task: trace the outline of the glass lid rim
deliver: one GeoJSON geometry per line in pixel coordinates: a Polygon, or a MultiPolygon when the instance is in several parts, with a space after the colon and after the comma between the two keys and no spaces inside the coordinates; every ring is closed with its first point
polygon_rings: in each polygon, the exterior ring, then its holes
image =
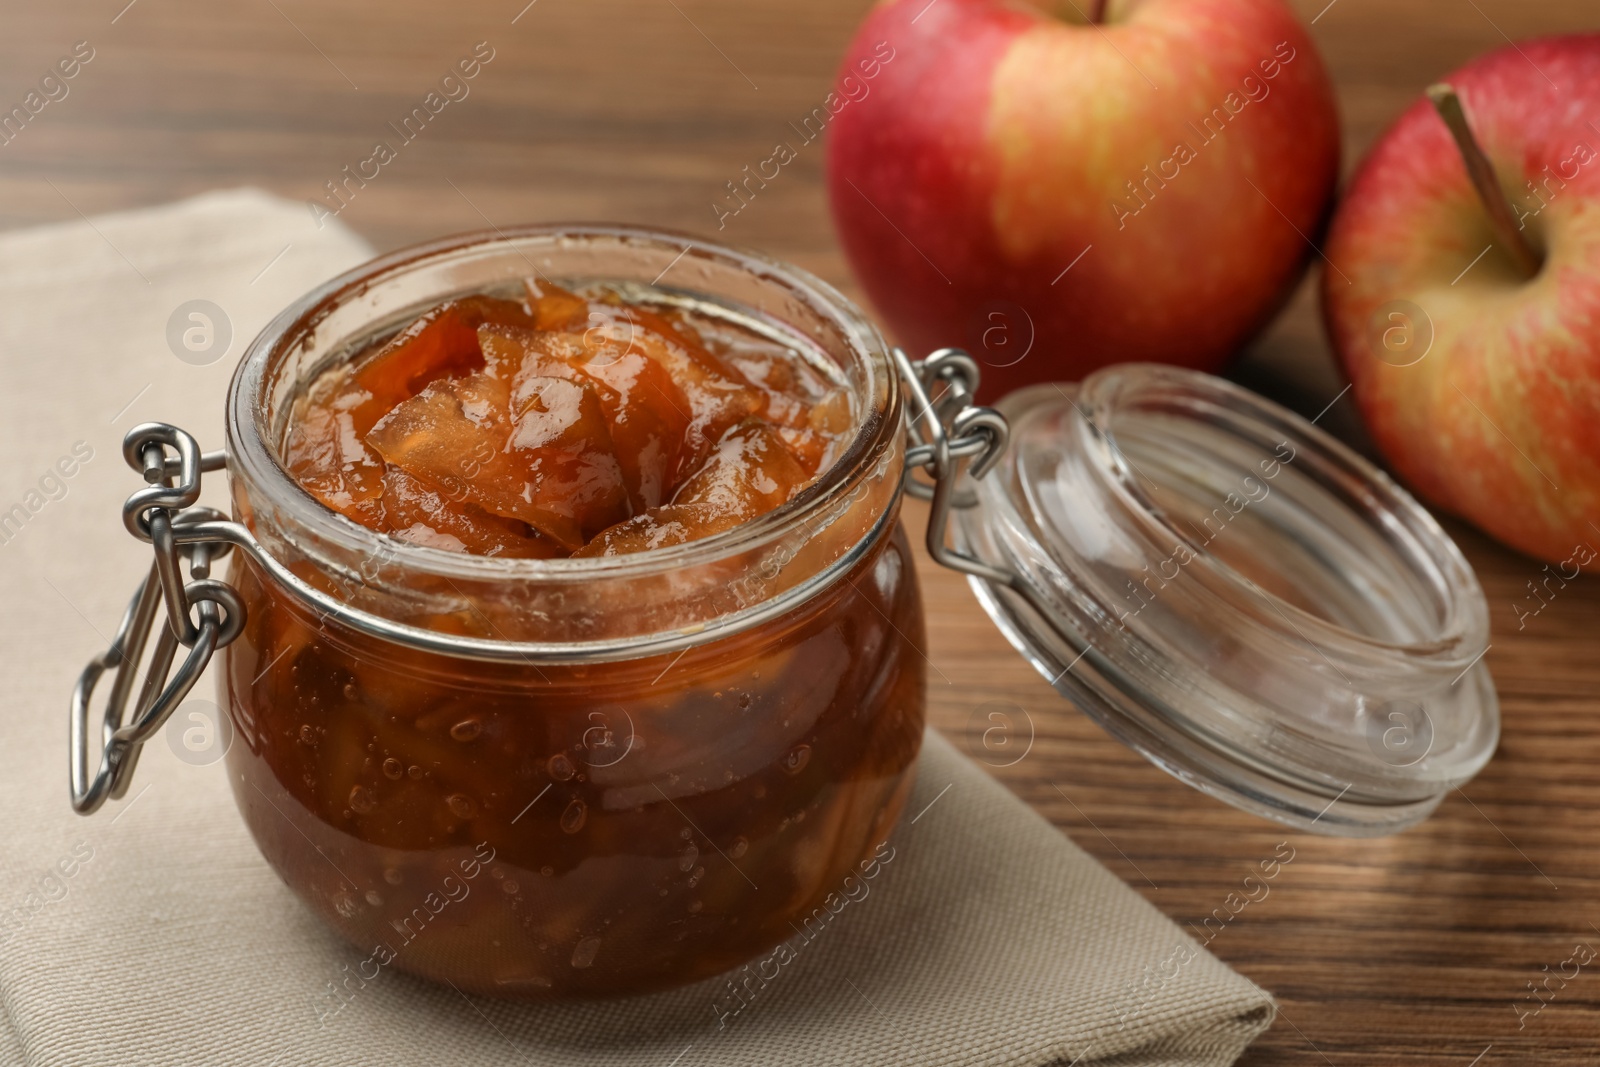
{"type": "MultiPolygon", "coordinates": [[[[1211,743],[1203,736],[1142,715],[1128,716],[1099,686],[1078,677],[1076,658],[1057,674],[1057,662],[1037,630],[1025,621],[1030,605],[1011,590],[970,576],[968,582],[986,613],[1016,653],[1045,679],[1060,698],[1075,706],[1106,733],[1152,765],[1198,791],[1248,813],[1298,829],[1331,836],[1374,837],[1400,832],[1425,820],[1449,791],[1470,781],[1492,757],[1499,744],[1499,712],[1492,679],[1484,662],[1475,663],[1465,675],[1487,699],[1477,706],[1487,737],[1474,759],[1461,765],[1456,775],[1431,777],[1396,775],[1400,781],[1422,789],[1406,789],[1389,798],[1372,793],[1370,780],[1362,793],[1352,796],[1354,781],[1339,789],[1286,763],[1273,763],[1269,772],[1242,762],[1223,745],[1211,743]]],[[[1391,771],[1408,771],[1407,765],[1390,766],[1391,771]]]]}

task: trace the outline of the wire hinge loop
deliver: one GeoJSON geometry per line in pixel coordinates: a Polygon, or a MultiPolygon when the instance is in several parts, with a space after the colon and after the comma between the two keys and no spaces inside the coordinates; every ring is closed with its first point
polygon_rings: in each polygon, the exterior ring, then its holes
{"type": "Polygon", "coordinates": [[[226,518],[214,509],[197,506],[203,472],[225,469],[226,452],[202,453],[192,435],[163,422],[135,426],[124,438],[123,457],[149,484],[130,496],[123,509],[124,526],[137,538],[152,545],[155,560],[126,609],[111,646],[87,665],[73,690],[69,754],[72,805],[79,814],[91,814],[108,799],[124,797],[144,742],[158,731],[203,673],[213,653],[231,643],[241,633],[247,612],[235,588],[210,576],[211,565],[232,549],[228,541],[207,539],[196,527],[226,518]],[[100,680],[109,672],[112,678],[97,745],[90,741],[91,699],[100,680]],[[153,624],[164,604],[163,622],[135,697],[134,688],[153,624]],[[95,747],[101,751],[98,769],[91,770],[91,758],[95,747]],[[180,646],[189,650],[174,671],[173,664],[180,646]],[[182,576],[187,562],[189,581],[182,576]]]}

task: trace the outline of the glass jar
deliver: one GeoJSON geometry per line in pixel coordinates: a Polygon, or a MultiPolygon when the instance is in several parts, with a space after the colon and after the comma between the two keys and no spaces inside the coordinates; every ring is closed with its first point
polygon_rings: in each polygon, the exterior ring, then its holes
{"type": "Polygon", "coordinates": [[[395,966],[484,993],[566,996],[638,992],[718,974],[779,943],[886,837],[906,797],[924,723],[920,602],[907,543],[895,529],[903,454],[898,393],[880,336],[838,297],[807,279],[722,253],[684,253],[682,244],[599,230],[576,237],[449,241],[391,257],[293,308],[249,348],[230,394],[228,437],[234,511],[276,561],[346,605],[396,624],[509,646],[497,659],[400,647],[301,603],[243,553],[233,572],[249,621],[223,655],[222,700],[240,736],[226,757],[237,801],[266,858],[305,902],[357,948],[389,947],[395,966]],[[679,301],[778,338],[854,396],[859,430],[842,460],[793,502],[730,533],[640,555],[578,560],[498,560],[398,542],[327,511],[286,475],[276,457],[296,400],[313,377],[450,296],[514,285],[530,274],[604,283],[638,300],[679,301]],[[647,289],[670,266],[694,294],[647,289]]]}
{"type": "Polygon", "coordinates": [[[1375,835],[1416,823],[1491,756],[1498,731],[1497,701],[1485,667],[1488,607],[1465,559],[1424,510],[1380,472],[1305,421],[1221,379],[1168,367],[1114,366],[1077,385],[1026,389],[991,409],[975,407],[977,364],[950,349],[913,364],[835,291],[791,266],[684,237],[614,227],[531,227],[453,238],[383,257],[315,290],[279,316],[247,350],[228,396],[226,453],[202,454],[187,433],[155,423],[131,430],[124,453],[149,482],[123,509],[127,529],[154,546],[156,561],[109,650],[86,669],[73,699],[73,803],[85,814],[126,791],[141,742],[160,726],[219,647],[221,696],[237,734],[226,764],[240,810],[268,861],[310,907],[372,960],[490,994],[530,997],[613,995],[660,988],[724,972],[783,940],[890,833],[907,794],[924,723],[923,619],[910,553],[896,521],[904,492],[931,499],[927,546],[935,561],[970,575],[986,611],[1054,687],[1164,769],[1230,803],[1315,832],[1375,835]],[[665,549],[603,559],[509,560],[456,554],[381,536],[320,505],[290,479],[277,458],[294,406],[312,380],[450,297],[507,290],[532,274],[729,320],[779,342],[853,397],[855,434],[840,460],[788,504],[725,533],[665,549]],[[203,470],[230,470],[234,522],[196,505],[203,470]],[[98,772],[91,771],[90,697],[111,671],[98,772]],[[150,630],[160,630],[131,714],[126,708],[150,630]],[[238,547],[227,583],[209,577],[213,559],[238,547]]]}

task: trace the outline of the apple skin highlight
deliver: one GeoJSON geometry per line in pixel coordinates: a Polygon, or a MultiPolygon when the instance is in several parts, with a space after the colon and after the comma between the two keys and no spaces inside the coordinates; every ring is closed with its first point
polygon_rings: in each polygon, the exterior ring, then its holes
{"type": "Polygon", "coordinates": [[[1586,571],[1600,568],[1600,290],[1600,34],[1528,41],[1490,53],[1444,79],[1458,91],[1476,138],[1494,164],[1515,215],[1544,259],[1538,274],[1524,281],[1494,240],[1488,218],[1447,129],[1426,100],[1418,101],[1385,133],[1355,173],[1330,230],[1322,289],[1324,321],[1376,444],[1398,476],[1432,504],[1470,521],[1502,542],[1547,562],[1578,560],[1586,571]],[[1403,345],[1411,330],[1426,347],[1399,353],[1384,340],[1388,338],[1403,345]]]}
{"type": "Polygon", "coordinates": [[[984,364],[986,400],[1033,381],[1074,380],[1108,363],[1145,359],[1215,371],[1279,309],[1303,271],[1337,180],[1340,137],[1331,82],[1303,27],[1280,0],[1160,0],[1112,5],[1104,26],[1071,25],[1034,8],[986,0],[892,0],[872,9],[840,68],[847,74],[883,40],[897,51],[869,98],[841,113],[829,129],[828,183],[835,224],[858,279],[899,340],[918,356],[941,346],[965,346],[984,364]]]}

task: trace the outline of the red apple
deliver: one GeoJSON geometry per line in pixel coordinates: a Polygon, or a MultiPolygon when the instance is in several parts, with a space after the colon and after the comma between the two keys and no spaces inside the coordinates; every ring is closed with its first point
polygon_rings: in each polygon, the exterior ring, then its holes
{"type": "Polygon", "coordinates": [[[1339,141],[1335,100],[1326,71],[1303,27],[1280,0],[1111,0],[1100,23],[1087,23],[1091,0],[889,0],[873,9],[847,52],[836,90],[842,105],[829,126],[828,183],[835,224],[857,276],[895,335],[916,355],[943,346],[965,346],[986,365],[984,394],[991,397],[1024,383],[1077,378],[1107,363],[1141,359],[1215,370],[1277,310],[1302,272],[1337,178],[1339,141]]]}
{"type": "Polygon", "coordinates": [[[1419,101],[1381,138],[1355,174],[1330,231],[1322,290],[1325,320],[1375,441],[1396,472],[1427,500],[1472,522],[1507,544],[1544,560],[1594,570],[1600,551],[1600,34],[1528,41],[1488,54],[1444,79],[1459,95],[1466,118],[1511,205],[1510,241],[1498,237],[1448,128],[1427,101],[1419,101]],[[1534,274],[1525,276],[1508,252],[1520,240],[1532,247],[1534,274]]]}

